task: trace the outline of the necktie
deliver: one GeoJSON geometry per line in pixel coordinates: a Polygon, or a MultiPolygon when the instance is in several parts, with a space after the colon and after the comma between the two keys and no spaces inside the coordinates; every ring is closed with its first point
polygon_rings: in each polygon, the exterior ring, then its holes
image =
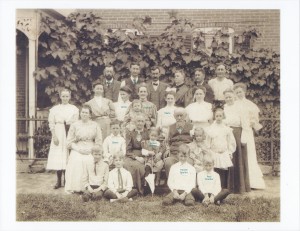
{"type": "Polygon", "coordinates": [[[154,85],[152,86],[158,86],[158,83],[154,83],[155,82],[151,83],[154,85]]]}
{"type": "Polygon", "coordinates": [[[110,87],[111,82],[107,82],[107,87],[110,87]]]}
{"type": "Polygon", "coordinates": [[[121,173],[120,168],[118,170],[118,177],[119,189],[123,189],[123,181],[121,173]]]}
{"type": "Polygon", "coordinates": [[[135,85],[137,83],[137,79],[133,79],[133,84],[135,85]]]}
{"type": "Polygon", "coordinates": [[[97,166],[97,162],[94,162],[94,172],[96,176],[97,174],[97,169],[96,171],[97,166]]]}

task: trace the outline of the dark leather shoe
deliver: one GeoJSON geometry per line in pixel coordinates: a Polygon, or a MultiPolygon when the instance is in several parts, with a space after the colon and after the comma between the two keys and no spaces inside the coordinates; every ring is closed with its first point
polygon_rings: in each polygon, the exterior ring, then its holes
{"type": "Polygon", "coordinates": [[[61,184],[57,183],[54,187],[54,189],[57,189],[61,187],[61,184]]]}

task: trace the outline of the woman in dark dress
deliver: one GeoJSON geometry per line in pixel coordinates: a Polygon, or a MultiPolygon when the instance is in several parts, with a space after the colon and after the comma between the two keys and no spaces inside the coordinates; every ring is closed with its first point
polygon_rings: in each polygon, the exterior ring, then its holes
{"type": "Polygon", "coordinates": [[[137,189],[140,195],[144,194],[143,184],[144,186],[144,178],[145,170],[144,159],[142,155],[142,150],[141,141],[143,140],[147,140],[149,139],[148,132],[145,128],[145,115],[138,115],[135,119],[135,124],[136,128],[132,131],[131,132],[127,132],[126,137],[126,155],[124,163],[124,168],[126,169],[132,174],[133,182],[134,187],[137,189]]]}
{"type": "Polygon", "coordinates": [[[236,150],[233,154],[232,160],[233,164],[233,167],[229,168],[228,177],[228,188],[231,192],[236,193],[242,193],[251,191],[249,179],[248,161],[247,154],[247,147],[245,143],[242,143],[241,137],[243,126],[243,119],[241,109],[235,103],[234,98],[235,96],[233,90],[230,88],[224,91],[224,95],[226,104],[224,105],[225,121],[226,125],[231,127],[233,129],[233,133],[236,141],[236,150]]]}

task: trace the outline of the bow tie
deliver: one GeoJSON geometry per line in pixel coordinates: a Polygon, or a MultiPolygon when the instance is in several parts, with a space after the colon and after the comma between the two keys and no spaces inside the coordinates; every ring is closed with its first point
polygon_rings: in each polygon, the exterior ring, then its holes
{"type": "Polygon", "coordinates": [[[152,85],[154,86],[158,86],[158,83],[154,83],[153,81],[152,85]]]}

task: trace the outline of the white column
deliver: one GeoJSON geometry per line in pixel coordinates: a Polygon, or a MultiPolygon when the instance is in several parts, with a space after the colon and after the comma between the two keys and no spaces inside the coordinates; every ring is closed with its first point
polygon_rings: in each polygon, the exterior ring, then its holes
{"type": "MultiPolygon", "coordinates": [[[[36,81],[33,75],[34,70],[35,72],[36,64],[36,40],[29,39],[29,55],[28,60],[29,58],[29,64],[28,71],[29,71],[28,75],[29,81],[28,79],[29,89],[29,94],[28,98],[29,104],[29,117],[35,117],[36,103],[35,99],[36,91],[36,81]]],[[[30,138],[28,144],[29,156],[27,157],[32,158],[34,158],[35,157],[33,143],[33,138],[30,138]]],[[[35,128],[35,122],[30,120],[29,125],[29,136],[33,137],[35,128]]]]}

